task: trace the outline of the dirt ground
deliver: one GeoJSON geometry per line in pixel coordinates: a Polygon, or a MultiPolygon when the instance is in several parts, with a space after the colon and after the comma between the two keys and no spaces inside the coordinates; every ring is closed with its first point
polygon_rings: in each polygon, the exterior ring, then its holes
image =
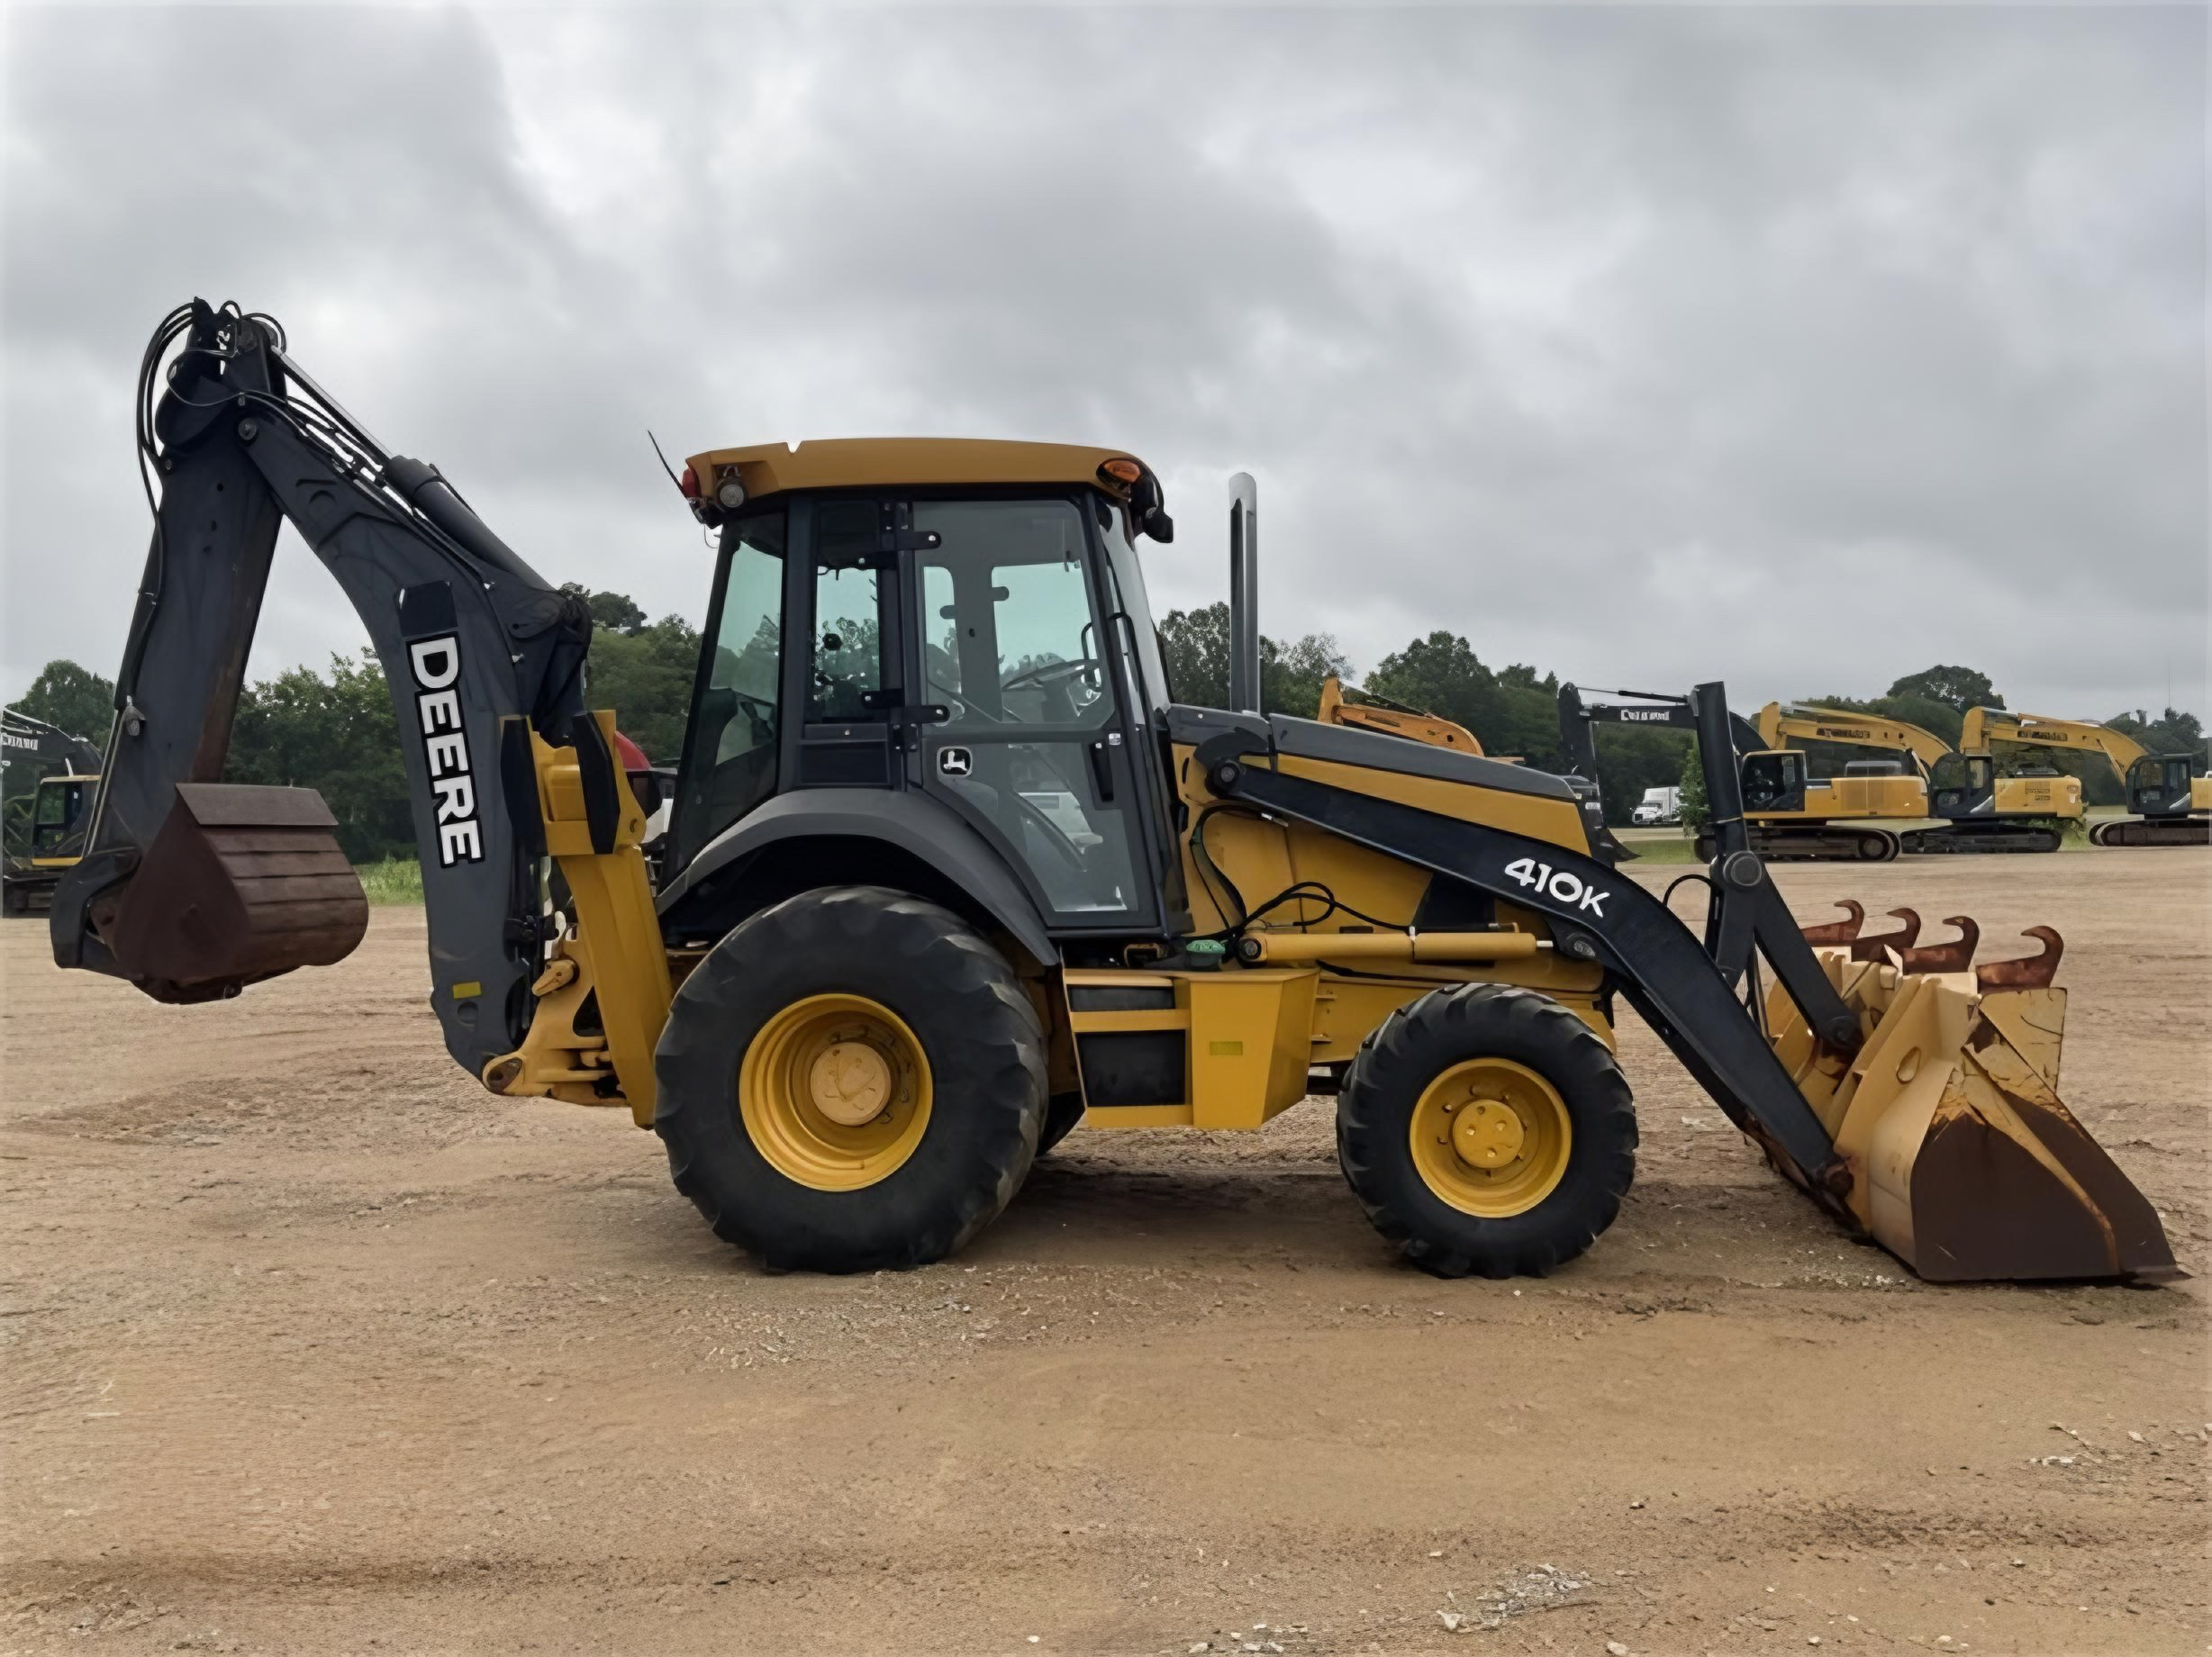
{"type": "MultiPolygon", "coordinates": [[[[922,1272],[845,1280],[767,1275],[715,1241],[670,1186],[657,1142],[615,1113],[494,1099],[449,1065],[427,1010],[421,911],[381,910],[357,956],[204,1010],[172,1010],[47,963],[42,925],[0,927],[5,972],[0,1539],[7,1592],[0,1650],[1326,1652],[2202,1652],[2208,1641],[2206,1280],[2168,1287],[1931,1288],[1836,1232],[1769,1173],[1642,1028],[1622,1036],[1645,1139],[1636,1192],[1593,1253],[1548,1281],[1437,1282],[1391,1260],[1334,1169],[1327,1104],[1311,1100],[1257,1136],[1076,1135],[963,1259],[922,1272]]],[[[2206,1270],[2212,858],[2189,851],[1781,870],[1803,918],[1843,894],[1981,919],[1987,956],[2033,921],[2061,928],[2072,1000],[2063,1089],[2075,1109],[2159,1206],[2186,1265],[2206,1270]]]]}

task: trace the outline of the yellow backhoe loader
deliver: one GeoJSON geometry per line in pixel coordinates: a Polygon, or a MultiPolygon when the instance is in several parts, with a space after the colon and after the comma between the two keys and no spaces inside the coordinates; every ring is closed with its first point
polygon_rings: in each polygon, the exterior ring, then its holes
{"type": "MultiPolygon", "coordinates": [[[[1802,704],[1770,702],[1756,716],[1755,728],[1765,749],[1779,749],[1792,739],[1878,748],[1907,756],[1895,772],[1868,779],[1870,787],[1892,791],[1877,816],[1897,811],[1944,819],[1944,827],[1905,831],[1898,838],[1905,855],[2058,851],[2067,825],[2081,822],[2084,813],[2079,780],[2056,774],[1997,777],[1992,756],[1976,741],[1963,740],[1958,751],[1922,727],[1882,716],[1802,704]]],[[[1853,779],[1848,774],[1836,785],[1848,788],[1853,779]]]]}
{"type": "Polygon", "coordinates": [[[2106,847],[2202,846],[2212,842],[2212,777],[2206,776],[2204,754],[2152,755],[2132,738],[2102,723],[2061,720],[1978,706],[1966,711],[1962,734],[1962,748],[2004,744],[2093,753],[2103,756],[2123,785],[2133,818],[2099,822],[2090,828],[2091,843],[2106,847]]]}
{"type": "Polygon", "coordinates": [[[2040,928],[2035,955],[1975,965],[1973,923],[1945,945],[1846,921],[1801,931],[1748,844],[1720,684],[1689,693],[1719,838],[1703,937],[1596,856],[1573,791],[1546,773],[1370,731],[1257,712],[1256,566],[1233,584],[1236,708],[1194,708],[1168,699],[1137,543],[1174,538],[1156,475],[1126,450],[1039,443],[884,439],[712,448],[690,458],[680,488],[720,547],[666,847],[648,863],[642,804],[615,758],[615,716],[587,706],[589,612],[497,539],[433,466],[389,452],[298,368],[273,320],[195,302],[163,321],[141,368],[142,448],[159,501],[87,853],[55,894],[56,958],[188,1003],[347,954],[367,925],[360,892],[315,794],[219,780],[238,684],[280,521],[292,521],[358,608],[392,684],[422,851],[433,1006],[450,1054],[497,1093],[617,1106],[664,1140],[675,1182],[720,1235],[775,1265],[841,1272],[911,1265],[951,1254],[1007,1205],[1041,1150],[1074,1125],[1255,1129],[1314,1092],[1335,1093],[1340,1165],[1375,1227],[1403,1256],[1440,1275],[1545,1272],[1586,1250],[1615,1218],[1635,1167],[1636,1118],[1613,1046],[1616,1006],[1630,1003],[1747,1136],[1827,1212],[1935,1279],[2167,1277],[2176,1269],[2156,1214],[2059,1100],[2059,940],[2040,928]],[[548,858],[569,895],[548,911],[548,858]]]}

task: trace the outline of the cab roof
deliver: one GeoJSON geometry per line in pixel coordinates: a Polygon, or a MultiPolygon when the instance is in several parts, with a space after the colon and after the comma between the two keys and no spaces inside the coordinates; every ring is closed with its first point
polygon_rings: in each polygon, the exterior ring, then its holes
{"type": "Polygon", "coordinates": [[[926,485],[1089,484],[1126,498],[1129,485],[1100,469],[1107,461],[1137,459],[1125,450],[1075,445],[996,439],[926,438],[821,439],[793,446],[775,443],[709,450],[688,458],[703,494],[712,499],[716,484],[734,471],[749,499],[784,491],[909,484],[926,485]]]}

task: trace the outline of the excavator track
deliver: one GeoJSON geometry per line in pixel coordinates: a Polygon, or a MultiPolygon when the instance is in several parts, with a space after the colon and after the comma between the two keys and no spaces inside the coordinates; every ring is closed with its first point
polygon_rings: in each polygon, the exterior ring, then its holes
{"type": "Polygon", "coordinates": [[[2062,832],[2048,825],[2016,822],[2002,822],[1985,825],[1959,825],[1906,832],[1901,838],[1904,856],[2014,854],[2056,853],[2062,845],[2062,832]]]}
{"type": "Polygon", "coordinates": [[[2107,847],[2136,847],[2212,845],[2212,819],[2193,817],[2171,819],[2130,819],[2099,823],[2090,829],[2091,844],[2107,847]]]}
{"type": "MultiPolygon", "coordinates": [[[[1751,849],[1764,862],[1809,861],[1885,862],[1894,860],[1904,847],[1903,839],[1893,830],[1875,825],[1800,824],[1767,826],[1754,823],[1749,826],[1751,849]]],[[[1700,832],[1696,841],[1698,857],[1709,863],[1715,852],[1715,843],[1709,833],[1700,832]]]]}

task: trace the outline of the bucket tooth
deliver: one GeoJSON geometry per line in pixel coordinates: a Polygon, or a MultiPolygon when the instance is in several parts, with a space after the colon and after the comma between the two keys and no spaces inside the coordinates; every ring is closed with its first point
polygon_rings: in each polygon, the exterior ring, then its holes
{"type": "Polygon", "coordinates": [[[1944,923],[1959,931],[1960,937],[1942,944],[1923,945],[1900,950],[1901,966],[1907,973],[1961,973],[1970,969],[1979,937],[1979,925],[1968,916],[1945,917],[1944,923]]]}
{"type": "Polygon", "coordinates": [[[2051,986],[2063,951],[2063,938],[2053,929],[2046,926],[2038,926],[2026,929],[2021,936],[2039,941],[2042,946],[2041,955],[1985,964],[1976,968],[1977,983],[1985,991],[2006,989],[2037,989],[2051,986]]]}
{"type": "Polygon", "coordinates": [[[1850,951],[1853,960],[1863,962],[1878,962],[1885,959],[1884,950],[1894,950],[1900,953],[1910,948],[1917,939],[1921,924],[1917,912],[1906,907],[1888,911],[1889,915],[1903,923],[1899,930],[1872,936],[1862,935],[1851,943],[1850,951]]]}
{"type": "Polygon", "coordinates": [[[1808,943],[1816,946],[1850,944],[1858,937],[1864,922],[1864,908],[1855,900],[1845,899],[1837,901],[1835,906],[1847,911],[1847,919],[1801,928],[1802,936],[1808,943]]]}

